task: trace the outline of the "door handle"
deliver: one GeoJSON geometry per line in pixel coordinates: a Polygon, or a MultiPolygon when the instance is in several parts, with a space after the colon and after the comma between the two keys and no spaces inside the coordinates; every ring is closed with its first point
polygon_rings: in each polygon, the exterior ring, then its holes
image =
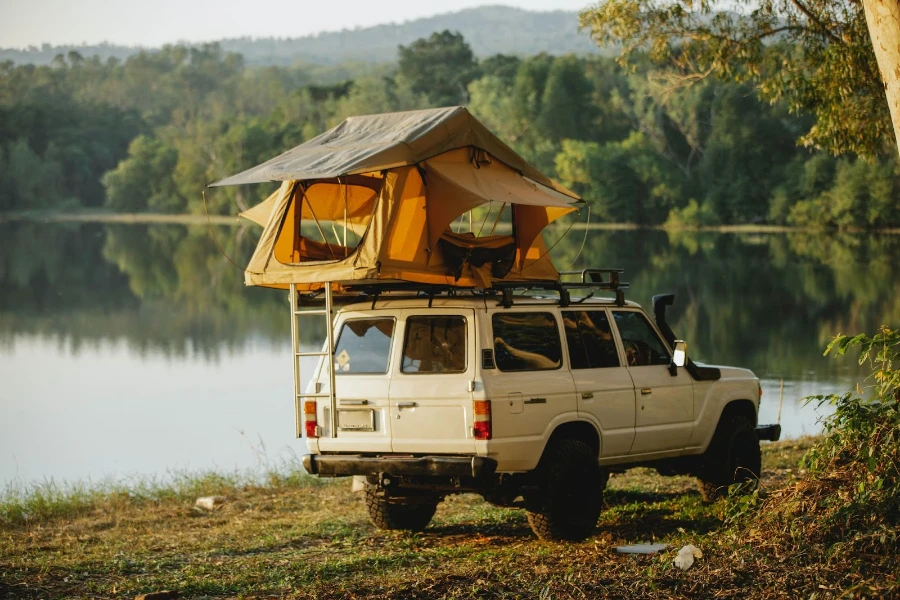
{"type": "Polygon", "coordinates": [[[546,404],[546,398],[540,397],[536,397],[538,398],[528,398],[530,399],[524,401],[524,404],[546,404]]]}
{"type": "Polygon", "coordinates": [[[641,390],[641,394],[643,395],[647,395],[651,394],[652,390],[651,388],[642,388],[641,390]]]}
{"type": "Polygon", "coordinates": [[[340,401],[340,405],[345,406],[360,406],[368,404],[368,400],[364,399],[358,400],[344,399],[340,401]]]}
{"type": "Polygon", "coordinates": [[[593,392],[583,392],[581,395],[582,399],[593,399],[594,395],[593,392]]]}
{"type": "Polygon", "coordinates": [[[412,401],[410,402],[398,402],[397,406],[398,406],[399,409],[406,408],[413,408],[417,406],[417,402],[412,401]]]}

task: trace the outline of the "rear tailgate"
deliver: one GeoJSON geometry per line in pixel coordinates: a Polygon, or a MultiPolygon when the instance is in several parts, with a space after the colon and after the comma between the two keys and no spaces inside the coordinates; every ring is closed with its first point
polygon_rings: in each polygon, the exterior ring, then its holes
{"type": "Polygon", "coordinates": [[[390,383],[390,410],[391,450],[398,453],[449,454],[464,454],[475,453],[475,441],[473,433],[473,394],[469,385],[475,378],[476,335],[475,328],[475,312],[471,308],[430,308],[401,310],[393,356],[393,376],[390,383]]]}
{"type": "MultiPolygon", "coordinates": [[[[389,416],[389,395],[392,367],[391,360],[400,326],[393,316],[367,312],[347,312],[342,314],[336,328],[335,349],[335,376],[337,411],[335,438],[328,429],[330,408],[326,399],[318,402],[317,420],[323,427],[317,450],[323,452],[391,452],[391,422],[389,416]]],[[[328,371],[321,367],[318,376],[322,392],[328,392],[328,371]]]]}

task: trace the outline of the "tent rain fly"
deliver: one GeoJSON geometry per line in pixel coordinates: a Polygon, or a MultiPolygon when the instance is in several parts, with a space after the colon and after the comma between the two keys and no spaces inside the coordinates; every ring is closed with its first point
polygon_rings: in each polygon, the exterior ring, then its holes
{"type": "Polygon", "coordinates": [[[216,186],[281,181],[281,187],[265,200],[241,215],[263,226],[263,233],[245,272],[246,284],[285,288],[295,283],[300,290],[319,290],[325,281],[341,286],[388,281],[400,281],[485,288],[497,281],[557,280],[559,276],[549,258],[540,232],[546,225],[578,208],[578,196],[537,171],[471,116],[465,108],[457,107],[350,118],[331,130],[256,167],[211,185],[216,186]],[[482,206],[511,209],[511,231],[479,237],[471,233],[454,233],[449,226],[462,215],[482,206]]]}

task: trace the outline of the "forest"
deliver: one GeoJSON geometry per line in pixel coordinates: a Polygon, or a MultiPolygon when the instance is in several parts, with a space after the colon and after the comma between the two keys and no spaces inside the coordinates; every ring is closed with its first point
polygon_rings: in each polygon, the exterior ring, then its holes
{"type": "MultiPolygon", "coordinates": [[[[673,66],[646,56],[625,66],[608,57],[540,54],[528,57],[499,54],[479,59],[461,34],[443,31],[398,47],[395,63],[375,66],[362,64],[271,66],[252,65],[214,43],[195,47],[171,46],[118,59],[80,56],[76,51],[58,56],[48,65],[0,63],[0,211],[103,209],[121,212],[204,213],[204,185],[263,161],[318,134],[351,115],[464,104],[496,134],[543,171],[583,195],[591,207],[591,222],[686,227],[737,224],[765,224],[842,229],[900,227],[900,165],[893,154],[863,158],[848,154],[838,156],[802,143],[815,120],[781,103],[763,101],[751,86],[709,77],[691,83],[673,66]]],[[[271,187],[221,188],[207,194],[210,213],[233,214],[266,196],[271,187]]]]}

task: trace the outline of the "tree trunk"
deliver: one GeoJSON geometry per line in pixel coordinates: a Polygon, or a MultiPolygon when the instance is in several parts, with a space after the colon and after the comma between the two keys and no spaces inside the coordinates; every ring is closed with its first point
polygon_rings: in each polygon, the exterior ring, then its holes
{"type": "Polygon", "coordinates": [[[863,0],[863,4],[868,28],[883,81],[892,119],[896,140],[900,151],[900,0],[863,0]]]}

